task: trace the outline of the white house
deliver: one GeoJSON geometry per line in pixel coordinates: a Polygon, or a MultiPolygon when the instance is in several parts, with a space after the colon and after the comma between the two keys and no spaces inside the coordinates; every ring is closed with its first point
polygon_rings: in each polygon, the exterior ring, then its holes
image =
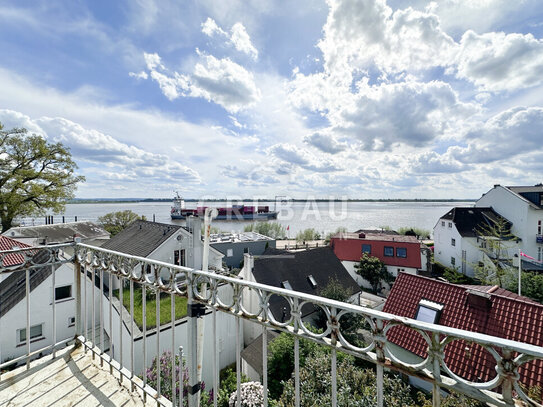
{"type": "Polygon", "coordinates": [[[475,207],[491,207],[498,213],[512,222],[512,233],[520,239],[519,247],[527,254],[535,258],[539,261],[543,261],[543,184],[539,184],[534,186],[506,186],[496,185],[476,202],[475,207]]]}
{"type": "MultiPolygon", "coordinates": [[[[474,277],[474,268],[481,262],[485,263],[485,256],[482,248],[485,244],[485,237],[480,235],[481,229],[485,226],[492,227],[498,218],[503,217],[491,207],[455,207],[440,218],[434,227],[434,257],[435,261],[447,267],[455,269],[469,276],[474,277]]],[[[509,252],[502,255],[507,258],[512,258],[518,246],[516,240],[503,244],[504,249],[508,248],[509,252]]],[[[510,226],[509,220],[505,219],[510,226]]]]}
{"type": "Polygon", "coordinates": [[[3,235],[32,246],[48,245],[73,242],[75,237],[79,237],[82,242],[96,246],[100,246],[110,238],[110,234],[101,226],[89,221],[81,221],[77,222],[63,223],[35,226],[13,227],[2,233],[3,235]]]}
{"type": "MultiPolygon", "coordinates": [[[[30,291],[29,303],[30,325],[30,341],[31,351],[36,351],[52,344],[73,338],[75,333],[75,314],[73,276],[73,267],[68,264],[63,264],[55,270],[54,277],[51,265],[31,270],[29,279],[30,291]],[[55,307],[56,328],[54,337],[53,330],[53,303],[55,307]]],[[[3,363],[26,354],[26,317],[27,313],[26,290],[26,273],[22,272],[7,273],[0,283],[0,362],[3,363]]],[[[2,250],[30,247],[25,244],[0,235],[0,246],[2,250]]],[[[22,255],[13,255],[5,257],[3,267],[16,267],[24,262],[22,255]]],[[[40,252],[36,251],[34,256],[40,256],[40,252]]]]}

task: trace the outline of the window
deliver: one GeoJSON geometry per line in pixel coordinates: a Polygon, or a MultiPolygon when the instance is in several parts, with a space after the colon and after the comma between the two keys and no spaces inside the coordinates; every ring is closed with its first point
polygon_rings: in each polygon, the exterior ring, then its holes
{"type": "Polygon", "coordinates": [[[453,257],[451,257],[451,265],[454,266],[455,266],[455,258],[453,257]]]}
{"type": "Polygon", "coordinates": [[[307,278],[309,282],[313,289],[315,289],[317,287],[317,283],[313,276],[311,275],[310,274],[307,278]]]}
{"type": "Polygon", "coordinates": [[[226,256],[229,257],[233,257],[233,249],[227,249],[227,251],[226,256]]]}
{"type": "Polygon", "coordinates": [[[540,235],[542,234],[542,221],[540,220],[538,220],[538,227],[537,231],[538,230],[537,234],[540,235]]]}
{"type": "Polygon", "coordinates": [[[362,253],[371,254],[371,245],[369,244],[362,244],[362,253]]]}
{"type": "Polygon", "coordinates": [[[186,265],[185,258],[185,249],[182,249],[178,250],[174,250],[174,264],[177,265],[184,266],[186,265]]]}
{"type": "Polygon", "coordinates": [[[72,285],[68,285],[66,286],[55,287],[55,301],[58,301],[70,298],[72,298],[72,285]]]}
{"type": "Polygon", "coordinates": [[[400,247],[396,248],[396,255],[397,257],[406,258],[407,256],[407,249],[404,247],[400,247]]]}
{"type": "Polygon", "coordinates": [[[76,326],[75,325],[75,317],[69,317],[68,320],[68,327],[76,326]]]}
{"type": "MultiPolygon", "coordinates": [[[[43,336],[43,324],[39,324],[30,327],[30,340],[37,338],[39,338],[43,336]]],[[[21,329],[17,330],[17,339],[19,344],[26,342],[26,328],[21,329]]]]}
{"type": "Polygon", "coordinates": [[[448,227],[451,228],[452,228],[452,222],[448,222],[448,227]]]}
{"type": "Polygon", "coordinates": [[[454,246],[455,246],[456,241],[455,240],[453,237],[451,240],[451,245],[454,246]]]}
{"type": "Polygon", "coordinates": [[[394,255],[394,248],[389,246],[385,246],[384,249],[384,256],[389,257],[393,257],[394,255]]]}
{"type": "Polygon", "coordinates": [[[433,302],[428,300],[422,299],[419,303],[418,307],[416,312],[415,319],[419,321],[431,323],[438,323],[441,313],[443,309],[443,305],[438,303],[433,302]]]}
{"type": "Polygon", "coordinates": [[[288,280],[286,280],[281,283],[281,287],[289,290],[292,290],[292,287],[288,280]]]}
{"type": "Polygon", "coordinates": [[[445,221],[442,221],[441,224],[442,227],[445,227],[445,221]]]}
{"type": "Polygon", "coordinates": [[[249,253],[249,248],[247,247],[244,248],[244,253],[249,253]]]}

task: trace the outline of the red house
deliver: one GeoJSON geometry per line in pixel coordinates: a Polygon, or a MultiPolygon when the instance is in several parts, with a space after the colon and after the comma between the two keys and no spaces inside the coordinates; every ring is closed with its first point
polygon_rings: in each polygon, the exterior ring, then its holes
{"type": "MultiPolygon", "coordinates": [[[[384,307],[384,312],[444,326],[466,330],[543,347],[543,305],[496,286],[475,286],[457,285],[434,279],[402,273],[398,276],[384,307]]],[[[444,361],[453,372],[463,378],[475,382],[487,382],[496,376],[496,361],[490,353],[478,345],[456,340],[447,345],[444,350],[445,356],[444,361]]],[[[421,358],[425,358],[427,354],[427,344],[419,333],[400,325],[387,331],[387,340],[421,358]]],[[[543,385],[543,360],[536,360],[524,364],[519,369],[521,383],[529,388],[543,385]]]]}
{"type": "Polygon", "coordinates": [[[359,231],[354,233],[340,233],[332,237],[330,244],[334,252],[352,276],[363,286],[370,288],[369,284],[356,273],[354,267],[360,260],[363,253],[379,258],[386,266],[389,272],[396,276],[401,272],[416,274],[418,270],[426,270],[427,254],[428,250],[423,250],[421,244],[416,237],[400,235],[394,232],[388,231],[359,231]]]}

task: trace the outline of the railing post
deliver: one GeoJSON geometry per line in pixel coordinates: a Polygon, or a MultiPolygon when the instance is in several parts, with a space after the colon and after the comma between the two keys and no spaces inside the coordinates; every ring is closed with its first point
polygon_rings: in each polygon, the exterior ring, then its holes
{"type": "MultiPolygon", "coordinates": [[[[76,255],[75,256],[74,274],[75,296],[75,332],[76,344],[78,341],[78,336],[82,335],[82,307],[81,284],[81,265],[78,259],[77,254],[77,250],[75,250],[76,255]]],[[[54,296],[53,299],[54,302],[54,296]]]]}
{"type": "Polygon", "coordinates": [[[430,351],[432,360],[433,374],[432,404],[432,407],[440,407],[441,401],[441,396],[439,383],[441,382],[440,360],[439,355],[441,354],[441,350],[439,338],[439,333],[434,332],[432,336],[432,348],[430,351]]]}
{"type": "MultiPolygon", "coordinates": [[[[384,397],[383,393],[384,383],[384,371],[383,364],[385,361],[385,355],[383,349],[384,344],[383,341],[384,337],[380,340],[376,340],[376,353],[377,359],[376,372],[377,394],[377,407],[384,407],[384,397]]],[[[376,335],[373,335],[377,338],[382,336],[383,330],[383,321],[378,319],[376,322],[376,335]]]]}
{"type": "Polygon", "coordinates": [[[198,337],[199,323],[198,319],[203,315],[204,310],[202,305],[195,302],[193,296],[193,277],[191,274],[187,279],[187,286],[188,300],[187,305],[188,327],[187,331],[189,352],[187,353],[188,369],[188,407],[199,407],[200,401],[200,392],[201,384],[198,379],[198,337]]]}

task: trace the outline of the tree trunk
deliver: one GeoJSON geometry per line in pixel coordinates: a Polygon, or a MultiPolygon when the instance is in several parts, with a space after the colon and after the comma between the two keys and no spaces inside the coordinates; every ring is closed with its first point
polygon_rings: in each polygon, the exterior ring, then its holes
{"type": "Polygon", "coordinates": [[[12,225],[13,217],[7,216],[6,217],[2,217],[2,233],[6,231],[12,227],[12,225]]]}

